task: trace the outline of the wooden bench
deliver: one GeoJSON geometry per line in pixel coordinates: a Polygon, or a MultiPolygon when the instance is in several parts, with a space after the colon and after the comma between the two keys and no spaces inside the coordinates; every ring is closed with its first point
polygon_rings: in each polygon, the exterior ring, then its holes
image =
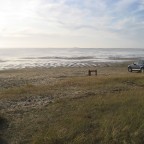
{"type": "Polygon", "coordinates": [[[94,72],[97,77],[97,70],[88,70],[88,75],[91,76],[91,73],[94,72]]]}

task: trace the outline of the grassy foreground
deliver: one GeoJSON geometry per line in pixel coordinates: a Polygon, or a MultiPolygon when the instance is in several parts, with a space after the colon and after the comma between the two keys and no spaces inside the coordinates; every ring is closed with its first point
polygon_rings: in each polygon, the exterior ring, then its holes
{"type": "Polygon", "coordinates": [[[0,97],[1,101],[13,101],[18,103],[24,99],[29,102],[33,101],[33,97],[39,96],[42,99],[50,96],[50,101],[46,104],[35,105],[34,103],[38,103],[40,101],[35,100],[33,105],[26,105],[17,107],[17,105],[12,107],[11,109],[7,108],[3,109],[0,116],[0,143],[21,144],[143,144],[144,142],[144,74],[140,73],[134,73],[121,72],[108,76],[101,75],[96,77],[92,76],[93,77],[84,76],[72,77],[66,78],[52,85],[35,85],[29,84],[19,87],[14,87],[0,90],[0,97]]]}

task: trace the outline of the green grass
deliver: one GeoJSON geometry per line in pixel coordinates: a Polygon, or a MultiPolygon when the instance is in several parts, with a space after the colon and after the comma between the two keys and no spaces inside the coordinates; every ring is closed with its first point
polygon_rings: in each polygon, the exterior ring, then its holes
{"type": "Polygon", "coordinates": [[[24,144],[28,143],[35,144],[143,144],[144,142],[144,74],[134,74],[132,75],[126,74],[124,75],[115,75],[108,77],[104,77],[100,76],[96,77],[78,77],[68,78],[53,85],[38,86],[30,85],[26,85],[20,88],[16,87],[8,89],[1,90],[1,99],[7,98],[12,100],[16,99],[20,97],[32,97],[36,95],[45,96],[51,95],[55,97],[55,101],[46,106],[35,109],[34,108],[24,109],[20,109],[12,112],[12,113],[5,111],[4,117],[6,117],[9,123],[9,129],[2,136],[8,141],[12,143],[19,143],[24,144]]]}

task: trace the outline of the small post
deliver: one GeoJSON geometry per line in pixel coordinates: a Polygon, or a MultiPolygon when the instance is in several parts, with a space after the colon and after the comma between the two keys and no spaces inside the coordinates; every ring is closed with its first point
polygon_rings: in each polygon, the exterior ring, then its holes
{"type": "Polygon", "coordinates": [[[95,74],[97,77],[97,70],[95,70],[95,74]]]}
{"type": "Polygon", "coordinates": [[[91,71],[89,69],[88,74],[90,77],[91,75],[91,71]]]}

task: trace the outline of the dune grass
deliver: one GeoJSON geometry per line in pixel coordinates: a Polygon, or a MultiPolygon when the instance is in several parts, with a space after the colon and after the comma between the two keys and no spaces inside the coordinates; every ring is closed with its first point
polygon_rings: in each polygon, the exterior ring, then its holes
{"type": "Polygon", "coordinates": [[[25,97],[27,98],[35,96],[44,96],[42,97],[53,96],[54,98],[54,102],[49,104],[42,107],[32,108],[25,109],[25,107],[19,109],[11,112],[6,110],[2,115],[7,119],[9,123],[9,127],[6,131],[2,136],[10,143],[13,144],[18,143],[25,144],[29,143],[34,144],[143,144],[144,142],[144,75],[139,73],[129,74],[126,73],[121,75],[90,77],[79,77],[67,78],[63,80],[52,85],[36,85],[28,84],[21,87],[17,87],[6,89],[0,90],[0,99],[2,100],[6,98],[10,100],[20,99],[25,97]]]}
{"type": "MultiPolygon", "coordinates": [[[[144,100],[142,97],[137,101],[134,91],[133,95],[128,98],[124,98],[128,94],[122,93],[117,95],[117,99],[114,95],[108,95],[104,98],[100,97],[91,97],[77,100],[73,100],[56,104],[54,112],[55,112],[53,119],[56,119],[53,121],[48,121],[45,125],[45,129],[37,135],[33,137],[34,143],[78,143],[76,144],[83,143],[104,143],[108,144],[117,143],[144,143],[143,138],[144,134],[143,132],[144,128],[143,122],[144,124],[144,118],[143,114],[144,114],[143,108],[144,108],[143,104],[144,100]]],[[[136,95],[141,97],[141,93],[136,95]]]]}

